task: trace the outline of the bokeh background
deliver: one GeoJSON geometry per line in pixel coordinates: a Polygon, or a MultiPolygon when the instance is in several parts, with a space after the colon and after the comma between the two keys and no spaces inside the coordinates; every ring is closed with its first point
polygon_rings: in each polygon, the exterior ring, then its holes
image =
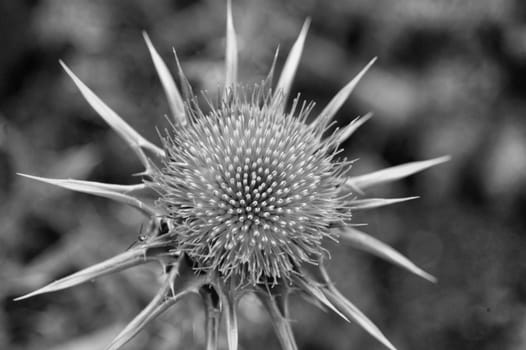
{"type": "MultiPolygon", "coordinates": [[[[276,48],[280,44],[279,69],[305,18],[311,16],[312,24],[294,88],[306,99],[316,101],[318,112],[340,88],[375,55],[380,58],[338,115],[338,125],[344,125],[357,116],[372,110],[376,116],[344,144],[347,157],[360,159],[351,171],[358,174],[396,164],[450,154],[452,161],[400,182],[380,187],[371,194],[385,196],[421,195],[418,200],[355,217],[369,226],[363,229],[390,244],[440,279],[435,286],[387,263],[344,246],[334,247],[329,271],[340,289],[376,322],[399,349],[526,349],[526,245],[524,207],[526,194],[526,2],[519,0],[344,0],[245,1],[232,0],[240,49],[241,77],[248,82],[256,82],[266,75],[276,48]]],[[[136,239],[145,220],[132,209],[103,200],[37,183],[14,175],[19,172],[49,177],[70,177],[115,183],[133,183],[140,165],[123,141],[93,112],[56,62],[61,58],[111,106],[147,138],[158,141],[156,130],[169,110],[140,32],[145,29],[164,58],[175,68],[171,50],[174,46],[195,89],[214,92],[223,80],[225,1],[1,0],[0,5],[0,225],[0,349],[103,349],[125,324],[146,304],[158,285],[160,271],[157,266],[142,267],[64,291],[15,303],[12,299],[57,278],[125,250],[136,239]]],[[[293,304],[294,329],[300,349],[383,349],[361,329],[298,299],[293,304]]],[[[165,314],[130,343],[126,349],[199,349],[203,347],[203,317],[198,298],[191,298],[165,314]]],[[[242,349],[270,349],[279,347],[266,316],[255,300],[248,298],[240,303],[242,349]]]]}

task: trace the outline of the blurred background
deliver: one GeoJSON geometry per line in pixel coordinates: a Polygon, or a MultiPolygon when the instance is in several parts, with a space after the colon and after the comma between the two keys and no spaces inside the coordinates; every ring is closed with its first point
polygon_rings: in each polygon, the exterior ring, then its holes
{"type": "MultiPolygon", "coordinates": [[[[305,18],[311,16],[312,23],[294,88],[306,99],[318,102],[314,114],[374,56],[380,57],[338,115],[338,125],[345,125],[355,117],[372,110],[376,116],[344,144],[346,157],[359,159],[351,173],[359,174],[396,164],[450,154],[452,161],[397,183],[384,186],[370,193],[379,196],[422,196],[418,200],[356,216],[356,221],[369,223],[363,230],[392,245],[440,280],[435,286],[387,263],[344,246],[331,246],[330,273],[339,288],[383,330],[399,349],[526,349],[526,242],[524,209],[526,190],[526,4],[521,0],[340,0],[249,1],[233,0],[234,16],[239,43],[242,81],[257,82],[267,74],[276,47],[280,45],[279,69],[305,18]]],[[[140,32],[145,29],[161,54],[174,70],[172,47],[177,50],[184,69],[195,90],[215,91],[223,82],[225,1],[204,1],[1,0],[0,5],[0,31],[2,35],[0,69],[0,349],[103,349],[126,323],[149,301],[157,286],[161,270],[156,265],[137,268],[71,289],[18,302],[12,299],[57,278],[124,251],[137,237],[145,220],[135,210],[105,200],[36,183],[15,175],[19,172],[48,177],[76,178],[115,183],[134,183],[141,165],[123,141],[94,113],[57,63],[62,58],[88,86],[146,137],[158,143],[156,126],[164,127],[163,116],[169,109],[140,32]]],[[[292,306],[293,326],[300,349],[382,349],[381,345],[359,328],[296,298],[292,306]]],[[[198,298],[190,298],[158,319],[128,345],[126,349],[203,349],[203,314],[198,298]]],[[[259,303],[248,297],[240,303],[242,349],[279,348],[270,324],[259,303]]]]}

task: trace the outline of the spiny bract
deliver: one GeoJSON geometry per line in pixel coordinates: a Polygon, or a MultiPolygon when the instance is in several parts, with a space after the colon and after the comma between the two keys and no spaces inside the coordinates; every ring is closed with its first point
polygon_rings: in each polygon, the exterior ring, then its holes
{"type": "Polygon", "coordinates": [[[291,111],[285,111],[286,102],[301,55],[309,24],[307,20],[291,50],[275,88],[270,88],[274,62],[268,78],[259,85],[247,88],[237,83],[237,48],[230,3],[227,4],[226,79],[221,101],[205,113],[201,110],[176,56],[181,94],[166,65],[145,33],[146,43],[166,94],[173,119],[164,134],[162,149],[146,140],[105,104],[62,63],[64,68],[93,109],[127,142],[145,167],[142,183],[135,185],[119,185],[76,180],[51,179],[25,175],[31,178],[73,190],[105,197],[136,207],[151,219],[146,237],[121,254],[54,282],[19,299],[71,287],[106,274],[151,261],[162,263],[165,279],[153,300],[110,344],[109,349],[118,349],[140,331],[148,322],[190,292],[202,295],[206,313],[206,349],[216,349],[220,316],[224,314],[229,350],[238,349],[236,303],[246,293],[254,293],[266,308],[283,349],[297,349],[288,316],[288,294],[296,290],[316,304],[331,309],[347,320],[356,322],[388,348],[395,348],[374,324],[335,288],[323,266],[325,251],[322,245],[325,238],[342,239],[353,246],[388,260],[428,280],[435,279],[395,250],[350,225],[351,211],[388,205],[415,198],[357,198],[370,186],[399,179],[446,161],[447,157],[405,164],[356,177],[346,176],[351,163],[338,158],[338,146],[371,116],[367,115],[325,137],[330,121],[374,61],[370,63],[335,96],[312,123],[305,122],[312,106],[295,99],[291,111]]]}

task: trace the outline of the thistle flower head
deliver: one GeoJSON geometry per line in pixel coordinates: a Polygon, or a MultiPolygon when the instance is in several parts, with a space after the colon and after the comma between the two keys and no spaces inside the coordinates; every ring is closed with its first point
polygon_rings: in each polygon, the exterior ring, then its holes
{"type": "Polygon", "coordinates": [[[252,99],[235,94],[207,116],[198,111],[192,114],[186,127],[170,129],[164,141],[164,148],[167,153],[162,169],[153,174],[153,182],[161,185],[159,205],[165,209],[171,219],[183,223],[177,239],[180,249],[198,263],[199,268],[218,272],[225,278],[234,277],[241,283],[257,284],[289,277],[290,273],[304,262],[317,263],[323,254],[322,239],[330,234],[330,225],[344,220],[351,215],[339,190],[345,181],[341,175],[345,163],[333,162],[335,152],[330,151],[330,142],[323,140],[319,130],[304,123],[311,106],[295,107],[288,113],[282,112],[281,105],[267,99],[258,104],[252,99]]]}
{"type": "Polygon", "coordinates": [[[338,157],[339,145],[371,116],[366,115],[325,137],[330,122],[374,60],[341,89],[312,123],[306,122],[313,105],[295,99],[289,112],[285,107],[303,48],[309,24],[307,20],[291,50],[275,88],[269,88],[272,74],[260,85],[246,87],[237,83],[237,45],[229,0],[227,14],[226,77],[221,99],[205,113],[200,108],[176,56],[179,89],[168,68],[145,33],[145,40],[167,97],[172,117],[171,125],[162,136],[162,148],[146,140],[100,99],[63,63],[63,67],[91,106],[129,145],[144,166],[143,182],[135,185],[121,185],[76,180],[50,179],[24,175],[31,178],[69,189],[105,197],[137,208],[151,219],[146,237],[122,253],[50,284],[18,299],[68,288],[101,276],[151,261],[159,261],[163,266],[164,280],[154,298],[113,341],[109,349],[118,349],[135,335],[151,320],[189,293],[198,293],[202,297],[206,312],[206,348],[216,350],[220,315],[225,314],[228,350],[237,349],[237,326],[236,305],[239,298],[248,292],[257,295],[269,314],[283,349],[294,350],[296,346],[288,318],[288,295],[296,290],[316,305],[331,309],[348,321],[354,321],[390,349],[395,348],[374,324],[336,289],[323,265],[325,239],[338,239],[396,264],[428,280],[435,280],[394,249],[350,225],[351,213],[356,210],[370,209],[416,198],[367,198],[364,191],[377,184],[397,180],[446,161],[447,157],[405,164],[359,176],[348,176],[350,163],[338,157]]]}

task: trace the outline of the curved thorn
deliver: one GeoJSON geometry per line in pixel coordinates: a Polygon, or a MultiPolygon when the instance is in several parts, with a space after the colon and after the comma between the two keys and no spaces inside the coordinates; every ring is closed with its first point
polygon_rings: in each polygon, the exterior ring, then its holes
{"type": "Polygon", "coordinates": [[[263,85],[269,89],[271,88],[273,79],[274,77],[275,68],[277,61],[277,60],[279,53],[279,45],[276,49],[272,62],[269,72],[267,76],[264,81],[263,85]]]}
{"type": "Polygon", "coordinates": [[[349,209],[354,210],[360,210],[371,209],[390,205],[408,201],[419,198],[418,196],[411,196],[413,197],[393,198],[371,198],[352,200],[349,204],[349,209]]]}
{"type": "Polygon", "coordinates": [[[417,266],[407,258],[393,248],[371,236],[365,233],[350,227],[338,231],[341,238],[355,248],[365,251],[378,257],[384,259],[409,271],[431,282],[436,283],[437,279],[417,266]]]}
{"type": "Polygon", "coordinates": [[[385,336],[377,326],[335,288],[331,285],[330,285],[322,290],[326,296],[339,310],[346,315],[346,319],[351,319],[385,346],[392,350],[397,350],[394,346],[385,336]]]}
{"type": "Polygon", "coordinates": [[[347,180],[347,185],[355,188],[364,189],[376,185],[401,179],[445,162],[449,161],[451,158],[449,155],[423,161],[419,161],[407,163],[400,165],[391,167],[367,174],[358,176],[350,177],[347,180]]]}
{"type": "Polygon", "coordinates": [[[73,81],[81,93],[90,105],[132,148],[148,171],[152,168],[142,148],[149,150],[158,157],[164,158],[165,154],[164,150],[155,145],[141,136],[115,112],[109,107],[70,70],[63,61],[59,61],[63,68],[73,81]]]}
{"type": "Polygon", "coordinates": [[[238,62],[238,51],[237,46],[236,33],[234,28],[232,12],[232,7],[231,0],[227,0],[227,18],[226,41],[226,54],[225,52],[226,59],[225,61],[226,65],[225,70],[226,68],[225,91],[226,91],[230,88],[234,89],[237,82],[238,62]]]}
{"type": "Polygon", "coordinates": [[[158,296],[156,296],[145,309],[144,309],[128,324],[124,330],[120,332],[106,349],[109,350],[116,350],[121,348],[134,337],[143,329],[145,328],[147,324],[166,310],[176,302],[172,299],[159,300],[158,296]]]}
{"type": "Polygon", "coordinates": [[[179,287],[175,295],[173,294],[172,283],[173,279],[177,277],[177,270],[175,267],[167,277],[163,285],[152,300],[127,326],[116,336],[106,350],[115,350],[119,349],[136,335],[151,321],[171,306],[179,301],[181,297],[188,293],[189,291],[179,287]]]}
{"type": "Polygon", "coordinates": [[[275,90],[274,97],[275,101],[280,101],[282,105],[282,109],[284,109],[285,104],[291,89],[294,78],[301,58],[305,41],[310,23],[310,18],[307,18],[304,23],[299,35],[292,47],[283,69],[275,90]]]}
{"type": "Polygon", "coordinates": [[[147,33],[143,31],[143,36],[162,85],[167,98],[170,110],[175,121],[185,126],[186,118],[183,100],[181,96],[174,80],[167,66],[153,45],[147,33]]]}
{"type": "Polygon", "coordinates": [[[150,216],[158,215],[160,213],[154,208],[145,203],[133,195],[134,192],[143,190],[147,187],[145,184],[129,185],[119,185],[88,181],[69,179],[55,179],[39,177],[20,173],[18,175],[67,189],[75,191],[94,195],[111,199],[131,206],[136,208],[150,216]]]}
{"type": "Polygon", "coordinates": [[[37,290],[17,298],[15,300],[20,300],[46,293],[54,292],[75,286],[102,276],[123,270],[133,266],[145,263],[154,259],[147,256],[148,247],[145,246],[129,250],[104,261],[77,272],[73,274],[55,281],[37,290]]]}
{"type": "Polygon", "coordinates": [[[362,117],[359,117],[355,119],[349,124],[340,130],[335,136],[335,141],[331,141],[336,145],[338,145],[346,141],[353,133],[373,116],[373,113],[368,113],[362,117]]]}
{"type": "Polygon", "coordinates": [[[293,279],[295,283],[299,286],[302,291],[307,293],[315,299],[315,300],[320,302],[323,306],[327,307],[332,310],[345,320],[349,321],[345,315],[337,308],[327,298],[323,292],[323,290],[319,287],[317,282],[311,281],[307,281],[300,277],[296,276],[293,279]]]}
{"type": "Polygon", "coordinates": [[[173,52],[176,62],[179,78],[182,87],[183,93],[184,96],[187,101],[190,101],[193,97],[194,96],[193,91],[191,85],[185,75],[181,65],[177,54],[175,48],[173,48],[173,52]]]}
{"type": "Polygon", "coordinates": [[[259,292],[257,295],[267,310],[271,319],[271,322],[280,343],[282,350],[296,350],[298,349],[296,344],[290,323],[286,316],[281,309],[276,300],[276,299],[267,293],[263,292],[259,292]]]}
{"type": "Polygon", "coordinates": [[[314,122],[318,125],[321,125],[323,129],[330,121],[348,98],[368,69],[374,64],[377,59],[375,56],[356,76],[339,91],[322,111],[319,116],[314,122]]]}

